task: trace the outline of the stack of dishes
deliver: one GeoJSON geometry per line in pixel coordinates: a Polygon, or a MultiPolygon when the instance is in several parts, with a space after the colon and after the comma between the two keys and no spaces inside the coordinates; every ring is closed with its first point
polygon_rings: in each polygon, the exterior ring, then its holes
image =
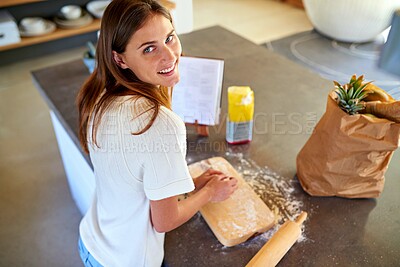
{"type": "Polygon", "coordinates": [[[19,26],[19,30],[20,36],[25,37],[32,37],[39,36],[51,33],[52,32],[56,29],[56,25],[52,22],[40,17],[26,17],[21,20],[19,26]]]}
{"type": "Polygon", "coordinates": [[[87,12],[83,10],[78,6],[72,5],[68,5],[61,8],[61,9],[57,16],[54,18],[54,22],[56,23],[59,28],[69,29],[74,28],[78,28],[83,27],[92,23],[93,19],[91,15],[87,12]]]}

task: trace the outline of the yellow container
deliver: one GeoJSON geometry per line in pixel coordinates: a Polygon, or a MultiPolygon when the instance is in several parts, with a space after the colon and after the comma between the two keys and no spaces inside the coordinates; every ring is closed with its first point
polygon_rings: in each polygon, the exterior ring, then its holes
{"type": "Polygon", "coordinates": [[[254,112],[254,93],[249,86],[233,86],[228,88],[228,114],[227,121],[226,138],[227,142],[232,144],[245,143],[251,141],[252,137],[253,120],[254,112]]]}

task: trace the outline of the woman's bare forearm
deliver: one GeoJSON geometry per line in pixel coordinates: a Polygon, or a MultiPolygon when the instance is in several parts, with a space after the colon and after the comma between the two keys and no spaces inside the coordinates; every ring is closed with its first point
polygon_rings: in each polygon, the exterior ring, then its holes
{"type": "Polygon", "coordinates": [[[203,188],[191,195],[190,197],[180,201],[177,201],[176,197],[172,198],[158,201],[151,201],[152,219],[153,225],[158,232],[167,232],[172,230],[178,227],[186,222],[193,216],[206,204],[210,201],[211,195],[210,188],[204,187],[203,188]]]}
{"type": "Polygon", "coordinates": [[[224,175],[216,175],[214,178],[210,179],[206,185],[196,191],[188,198],[178,202],[176,196],[156,201],[150,201],[151,209],[151,213],[153,225],[158,232],[167,232],[173,230],[187,221],[206,204],[211,201],[216,202],[224,201],[226,199],[237,189],[237,180],[232,177],[227,177],[224,175]]]}

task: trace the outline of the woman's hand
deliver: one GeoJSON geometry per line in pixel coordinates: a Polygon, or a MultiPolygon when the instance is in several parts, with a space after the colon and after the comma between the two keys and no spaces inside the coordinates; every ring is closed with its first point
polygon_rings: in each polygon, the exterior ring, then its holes
{"type": "Polygon", "coordinates": [[[209,169],[199,176],[193,179],[193,180],[195,184],[196,191],[200,190],[202,188],[214,177],[215,179],[215,175],[219,175],[223,174],[223,173],[217,170],[211,168],[209,169]]]}
{"type": "Polygon", "coordinates": [[[220,175],[213,175],[213,178],[209,180],[209,181],[205,186],[205,187],[210,193],[210,202],[218,202],[226,200],[229,196],[233,194],[234,192],[238,187],[238,183],[237,179],[233,177],[229,177],[222,174],[218,174],[220,175]]]}

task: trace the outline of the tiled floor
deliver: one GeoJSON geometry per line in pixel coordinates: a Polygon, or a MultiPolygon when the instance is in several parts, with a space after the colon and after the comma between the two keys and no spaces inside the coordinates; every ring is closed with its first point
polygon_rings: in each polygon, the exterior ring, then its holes
{"type": "Polygon", "coordinates": [[[303,9],[296,8],[278,1],[264,0],[193,0],[194,18],[194,28],[198,29],[214,25],[220,25],[258,44],[277,39],[299,32],[312,29],[312,27],[303,9]]]}
{"type": "MultiPolygon", "coordinates": [[[[85,48],[83,47],[48,55],[44,57],[23,61],[0,67],[0,262],[0,266],[28,266],[32,267],[55,266],[81,266],[76,248],[79,221],[81,217],[70,196],[68,187],[47,107],[33,84],[30,74],[31,70],[45,67],[80,58],[85,48]]],[[[198,29],[218,24],[256,43],[261,43],[312,28],[303,10],[270,0],[194,0],[194,28],[198,29]]]]}

